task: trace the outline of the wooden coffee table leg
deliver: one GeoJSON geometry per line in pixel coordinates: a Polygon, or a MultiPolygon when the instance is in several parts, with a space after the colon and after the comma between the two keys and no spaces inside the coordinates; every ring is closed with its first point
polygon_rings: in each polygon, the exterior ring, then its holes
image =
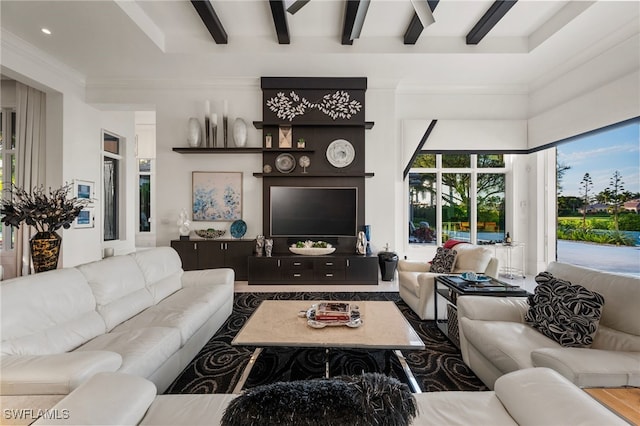
{"type": "Polygon", "coordinates": [[[247,379],[251,372],[259,355],[260,355],[264,348],[256,348],[251,356],[249,361],[247,365],[243,371],[241,376],[233,391],[234,394],[237,394],[241,392],[247,379]]]}
{"type": "Polygon", "coordinates": [[[398,359],[405,375],[406,375],[408,382],[410,388],[413,393],[422,393],[420,387],[407,362],[405,358],[400,350],[393,350],[394,353],[398,359]]]}

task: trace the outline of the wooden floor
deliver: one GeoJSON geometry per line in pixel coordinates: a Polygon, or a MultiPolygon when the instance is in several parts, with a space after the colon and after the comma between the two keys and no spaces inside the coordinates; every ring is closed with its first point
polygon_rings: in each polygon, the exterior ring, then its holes
{"type": "Polygon", "coordinates": [[[632,424],[636,425],[640,425],[640,388],[634,387],[627,387],[623,388],[588,388],[583,390],[605,406],[632,424]]]}

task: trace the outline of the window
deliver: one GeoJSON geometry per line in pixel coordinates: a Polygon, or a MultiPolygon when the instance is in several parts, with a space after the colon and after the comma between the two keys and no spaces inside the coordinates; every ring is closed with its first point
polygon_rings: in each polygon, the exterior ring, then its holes
{"type": "MultiPolygon", "coordinates": [[[[16,134],[15,130],[16,120],[16,114],[14,110],[10,109],[0,109],[0,190],[2,197],[11,196],[10,193],[11,184],[15,182],[16,171],[15,154],[16,134]]],[[[0,249],[5,250],[12,250],[14,247],[14,228],[0,223],[0,249]]]]}
{"type": "Polygon", "coordinates": [[[124,206],[121,206],[121,197],[124,193],[123,185],[124,181],[122,170],[124,170],[123,142],[121,137],[103,131],[103,178],[104,212],[103,222],[104,230],[104,241],[111,241],[120,239],[121,224],[123,221],[122,216],[124,212],[124,206]]]}
{"type": "Polygon", "coordinates": [[[638,174],[640,167],[640,119],[636,118],[574,137],[557,145],[556,158],[556,196],[557,200],[556,245],[556,259],[560,262],[612,272],[640,276],[640,263],[637,258],[640,244],[640,181],[638,174]]]}
{"type": "Polygon", "coordinates": [[[150,159],[138,159],[139,171],[139,217],[140,219],[138,232],[151,232],[151,182],[152,178],[151,174],[152,163],[150,159]]]}
{"type": "Polygon", "coordinates": [[[505,231],[505,157],[500,154],[440,154],[422,153],[415,159],[409,174],[409,225],[408,240],[409,244],[438,245],[451,238],[474,243],[489,243],[503,240],[505,231]]]}

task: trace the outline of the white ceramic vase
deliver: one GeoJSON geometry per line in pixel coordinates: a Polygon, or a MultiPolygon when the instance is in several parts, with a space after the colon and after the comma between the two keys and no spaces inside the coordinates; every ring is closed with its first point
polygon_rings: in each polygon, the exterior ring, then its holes
{"type": "Polygon", "coordinates": [[[188,122],[188,133],[187,140],[190,147],[198,147],[201,142],[201,127],[199,122],[197,118],[191,117],[188,122]]]}
{"type": "Polygon", "coordinates": [[[233,125],[233,137],[236,147],[243,147],[246,145],[247,137],[247,126],[244,120],[240,118],[236,118],[233,125]]]}

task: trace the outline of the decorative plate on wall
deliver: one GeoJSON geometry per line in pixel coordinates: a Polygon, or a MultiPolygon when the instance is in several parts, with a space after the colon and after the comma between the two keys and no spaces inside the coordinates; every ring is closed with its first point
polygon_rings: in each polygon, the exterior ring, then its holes
{"type": "Polygon", "coordinates": [[[292,171],[296,166],[295,159],[292,155],[287,153],[283,153],[276,158],[275,163],[276,169],[282,173],[288,173],[292,171]]]}
{"type": "Polygon", "coordinates": [[[326,154],[327,159],[331,165],[337,168],[343,168],[351,164],[355,157],[355,150],[353,146],[349,141],[342,139],[337,139],[330,143],[327,149],[326,154]]]}
{"type": "Polygon", "coordinates": [[[241,238],[245,235],[247,228],[247,227],[246,223],[242,220],[237,220],[232,223],[230,228],[230,232],[233,238],[241,238]]]}

